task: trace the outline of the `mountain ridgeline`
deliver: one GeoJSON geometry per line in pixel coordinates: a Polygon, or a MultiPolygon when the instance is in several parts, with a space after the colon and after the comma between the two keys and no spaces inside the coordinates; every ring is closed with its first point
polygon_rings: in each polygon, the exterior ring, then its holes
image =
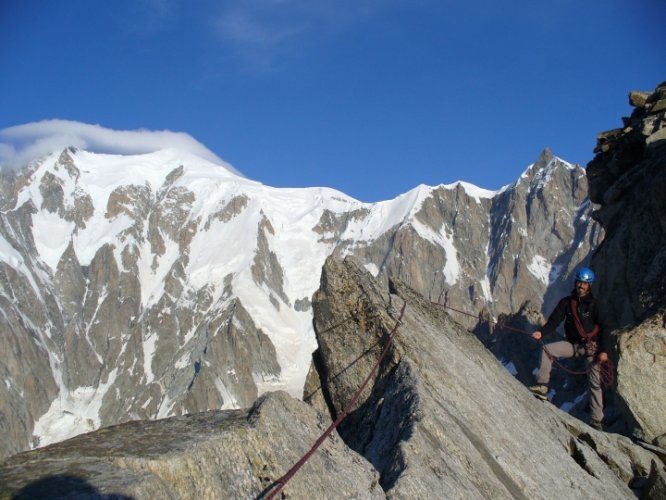
{"type": "Polygon", "coordinates": [[[249,407],[263,391],[283,389],[300,397],[315,342],[310,301],[319,284],[320,269],[328,255],[352,255],[384,283],[393,275],[432,300],[472,312],[487,311],[492,314],[515,311],[525,300],[546,295],[546,309],[566,286],[572,268],[584,261],[600,240],[599,227],[590,217],[585,171],[556,158],[548,150],[513,184],[493,193],[463,183],[433,187],[421,186],[393,200],[368,205],[329,189],[274,189],[235,175],[224,168],[175,150],[139,156],[112,156],[67,149],[2,177],[0,327],[2,348],[0,402],[4,435],[0,455],[6,455],[126,420],[159,418],[214,409],[249,407]]]}

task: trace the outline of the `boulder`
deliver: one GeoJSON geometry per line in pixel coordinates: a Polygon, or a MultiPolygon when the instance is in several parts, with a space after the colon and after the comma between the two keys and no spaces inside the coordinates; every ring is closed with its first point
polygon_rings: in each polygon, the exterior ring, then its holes
{"type": "MultiPolygon", "coordinates": [[[[257,498],[268,492],[272,484],[304,455],[327,426],[328,421],[306,404],[281,391],[263,396],[251,410],[212,411],[154,421],[135,421],[85,434],[60,443],[14,456],[0,464],[0,497],[40,499],[55,498],[118,498],[122,499],[191,498],[257,498]]],[[[290,498],[354,498],[361,499],[384,498],[376,473],[369,463],[346,446],[335,432],[284,489],[290,498]]]]}
{"type": "Polygon", "coordinates": [[[637,425],[634,434],[651,443],[666,436],[666,378],[666,328],[664,328],[662,315],[657,315],[624,332],[620,333],[618,346],[619,356],[617,392],[627,406],[627,410],[637,425]]]}

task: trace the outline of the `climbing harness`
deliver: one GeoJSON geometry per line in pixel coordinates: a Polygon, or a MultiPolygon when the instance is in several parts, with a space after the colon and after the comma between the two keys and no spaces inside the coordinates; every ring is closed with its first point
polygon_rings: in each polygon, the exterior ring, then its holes
{"type": "Polygon", "coordinates": [[[597,352],[598,346],[596,338],[600,330],[599,324],[595,324],[591,332],[587,332],[585,329],[580,319],[578,311],[578,302],[574,297],[570,297],[570,306],[574,320],[575,327],[579,335],[583,340],[585,344],[586,354],[589,355],[593,355],[597,352]]]}

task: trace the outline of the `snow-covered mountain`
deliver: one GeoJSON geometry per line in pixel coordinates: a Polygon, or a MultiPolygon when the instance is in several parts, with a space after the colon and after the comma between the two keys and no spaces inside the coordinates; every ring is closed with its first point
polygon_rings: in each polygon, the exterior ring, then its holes
{"type": "Polygon", "coordinates": [[[103,155],[67,148],[15,172],[4,172],[0,185],[0,347],[4,353],[0,363],[0,427],[8,438],[0,448],[0,457],[122,421],[250,405],[260,393],[280,388],[300,397],[315,345],[310,299],[319,285],[321,267],[329,254],[351,255],[381,280],[394,275],[430,299],[475,313],[485,308],[491,315],[515,311],[528,299],[548,309],[569,286],[569,272],[587,258],[600,239],[598,226],[591,220],[585,172],[545,152],[514,184],[494,193],[460,182],[450,185],[418,187],[393,200],[368,204],[327,188],[277,189],[249,180],[204,159],[174,149],[133,156],[103,155]]]}

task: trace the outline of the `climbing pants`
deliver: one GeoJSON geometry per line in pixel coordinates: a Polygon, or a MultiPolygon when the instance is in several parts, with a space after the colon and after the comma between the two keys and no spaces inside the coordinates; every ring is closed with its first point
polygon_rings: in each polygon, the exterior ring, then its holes
{"type": "Polygon", "coordinates": [[[603,419],[603,404],[599,364],[594,361],[594,357],[587,355],[584,345],[574,345],[566,341],[559,341],[544,345],[550,356],[542,351],[540,369],[537,378],[537,384],[549,385],[552,363],[551,356],[555,358],[568,358],[581,356],[585,356],[585,361],[587,373],[590,398],[589,401],[590,410],[592,419],[601,422],[603,419]]]}

